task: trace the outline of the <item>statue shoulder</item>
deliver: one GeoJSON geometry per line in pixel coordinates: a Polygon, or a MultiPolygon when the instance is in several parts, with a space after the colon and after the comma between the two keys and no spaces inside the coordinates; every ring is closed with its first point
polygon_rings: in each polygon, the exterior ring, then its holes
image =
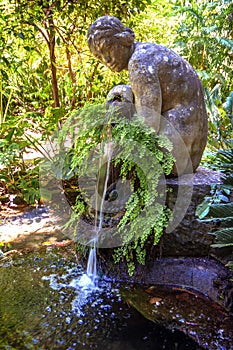
{"type": "Polygon", "coordinates": [[[169,54],[170,50],[166,47],[155,43],[136,43],[134,52],[133,53],[129,61],[129,70],[136,65],[139,67],[140,66],[152,66],[155,68],[160,65],[160,63],[164,61],[164,57],[169,54]]]}

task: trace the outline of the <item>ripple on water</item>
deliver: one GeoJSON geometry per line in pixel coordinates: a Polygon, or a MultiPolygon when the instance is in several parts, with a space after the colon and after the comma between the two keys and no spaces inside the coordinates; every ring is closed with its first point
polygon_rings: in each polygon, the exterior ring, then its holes
{"type": "Polygon", "coordinates": [[[174,344],[181,344],[182,349],[197,350],[198,348],[193,342],[185,337],[182,333],[172,332],[158,326],[142,317],[139,313],[123,301],[119,285],[113,283],[108,279],[100,279],[97,285],[87,276],[81,266],[77,266],[76,262],[65,259],[55,250],[45,253],[30,253],[22,259],[15,260],[11,266],[0,269],[0,303],[1,307],[0,330],[0,349],[10,347],[18,349],[28,349],[45,350],[49,349],[80,350],[84,349],[115,350],[167,349],[175,350],[174,344]]]}

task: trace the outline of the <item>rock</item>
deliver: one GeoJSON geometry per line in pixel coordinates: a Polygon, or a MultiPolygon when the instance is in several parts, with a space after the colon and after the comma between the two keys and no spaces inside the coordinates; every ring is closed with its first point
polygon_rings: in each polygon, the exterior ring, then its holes
{"type": "Polygon", "coordinates": [[[167,179],[167,184],[168,188],[171,188],[172,192],[168,192],[167,199],[167,205],[173,212],[174,219],[172,223],[170,223],[169,228],[163,235],[160,248],[160,254],[162,252],[162,256],[208,256],[211,249],[210,246],[213,243],[214,237],[208,233],[214,228],[214,223],[204,223],[199,220],[196,214],[196,210],[199,204],[204,200],[205,196],[210,195],[211,185],[214,184],[220,184],[222,181],[222,174],[209,169],[199,167],[194,175],[183,175],[178,178],[167,179]]]}
{"type": "Polygon", "coordinates": [[[181,331],[190,336],[200,346],[205,349],[211,350],[230,349],[233,332],[230,321],[226,317],[225,312],[214,304],[197,293],[174,287],[167,287],[155,285],[150,287],[149,292],[142,286],[135,285],[131,287],[122,288],[122,296],[125,301],[140,312],[144,317],[157,324],[163,325],[168,329],[181,331]],[[221,328],[221,337],[220,335],[221,328]]]}
{"type": "Polygon", "coordinates": [[[195,290],[219,304],[226,309],[229,313],[233,315],[233,290],[232,275],[229,270],[221,262],[210,256],[212,249],[210,246],[213,242],[213,236],[208,233],[215,227],[210,223],[204,223],[199,220],[195,214],[197,207],[203,200],[205,196],[210,194],[211,184],[222,183],[222,174],[211,170],[200,167],[194,175],[183,175],[179,178],[175,178],[167,179],[167,186],[172,188],[173,191],[168,193],[167,200],[167,204],[174,212],[176,216],[170,226],[168,232],[164,233],[158,246],[148,248],[149,252],[145,266],[136,263],[135,273],[131,279],[128,275],[126,263],[121,263],[117,266],[113,264],[111,249],[102,249],[100,253],[103,260],[100,265],[103,273],[124,281],[130,281],[135,283],[171,285],[183,286],[195,290]]]}

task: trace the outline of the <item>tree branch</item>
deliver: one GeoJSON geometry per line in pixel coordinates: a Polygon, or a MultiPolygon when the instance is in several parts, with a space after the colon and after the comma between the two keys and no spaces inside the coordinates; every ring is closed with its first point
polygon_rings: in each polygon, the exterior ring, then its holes
{"type": "Polygon", "coordinates": [[[48,45],[49,45],[49,39],[46,35],[43,30],[43,28],[42,28],[35,23],[34,22],[32,23],[28,21],[24,21],[25,24],[31,25],[35,27],[41,34],[45,40],[48,45]]]}

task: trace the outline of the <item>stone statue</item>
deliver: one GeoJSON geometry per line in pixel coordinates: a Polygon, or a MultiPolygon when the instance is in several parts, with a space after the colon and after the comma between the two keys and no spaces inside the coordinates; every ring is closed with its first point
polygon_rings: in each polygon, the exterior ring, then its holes
{"type": "MultiPolygon", "coordinates": [[[[192,173],[199,165],[207,140],[207,118],[201,82],[191,65],[175,52],[164,46],[153,43],[146,43],[136,42],[134,32],[129,28],[124,26],[117,18],[110,16],[103,16],[96,20],[90,27],[88,33],[88,44],[91,52],[104,64],[112,70],[118,72],[124,69],[128,70],[130,83],[127,89],[132,89],[131,100],[135,105],[136,112],[144,118],[148,126],[153,127],[156,133],[163,133],[173,142],[173,154],[176,160],[173,171],[174,175],[185,173],[192,173]]],[[[122,87],[125,92],[125,86],[114,87],[110,95],[118,94],[122,87]]]]}

